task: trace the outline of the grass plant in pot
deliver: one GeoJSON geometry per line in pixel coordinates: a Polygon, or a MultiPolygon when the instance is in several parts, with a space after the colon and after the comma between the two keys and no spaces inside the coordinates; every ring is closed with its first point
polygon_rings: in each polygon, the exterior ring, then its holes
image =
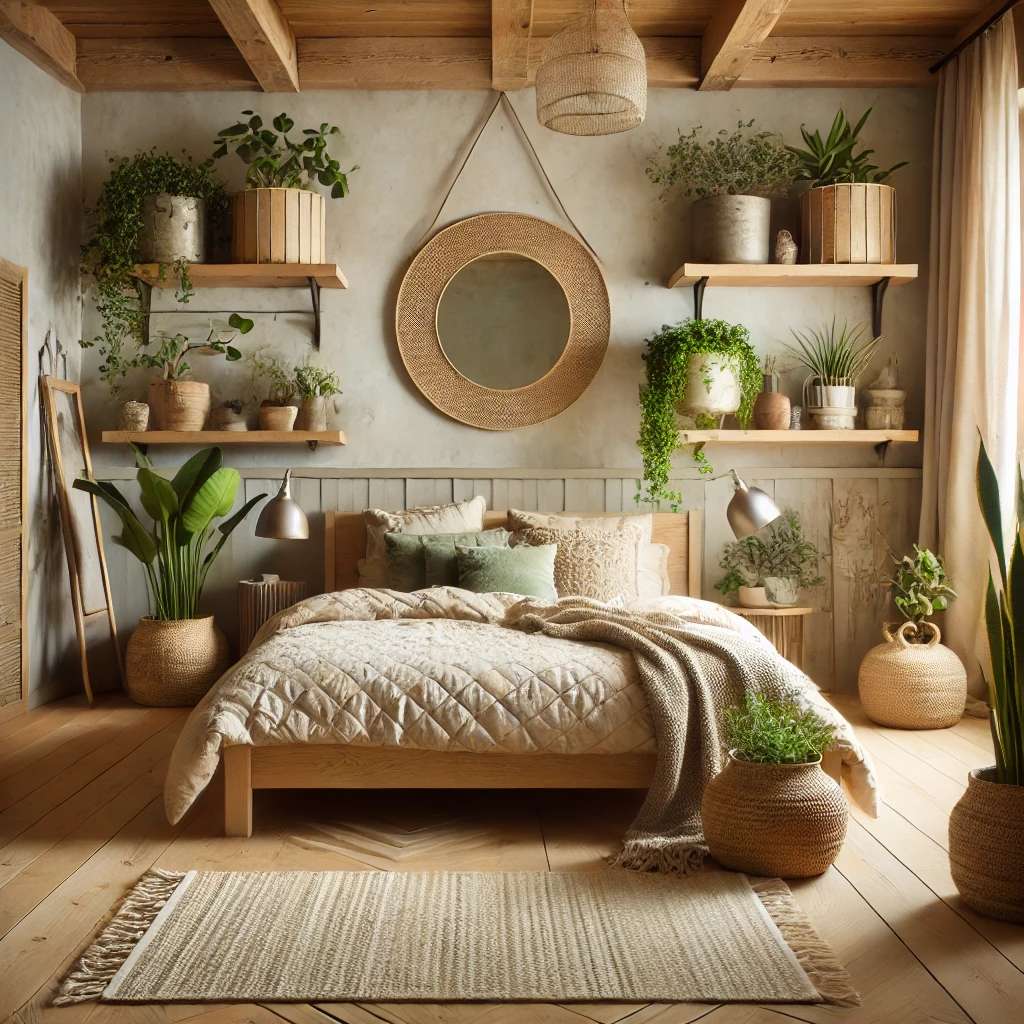
{"type": "Polygon", "coordinates": [[[981,914],[1004,920],[1024,923],[1024,680],[1024,524],[1024,486],[1018,469],[1015,511],[1011,524],[1012,550],[1007,568],[999,491],[996,475],[982,442],[977,465],[977,490],[983,516],[994,549],[999,573],[999,590],[990,570],[985,605],[985,616],[991,665],[987,680],[996,765],[970,771],[966,791],[952,810],[949,821],[949,860],[953,880],[966,903],[981,914]]]}
{"type": "Polygon", "coordinates": [[[296,424],[296,429],[319,432],[328,430],[329,411],[328,404],[333,397],[341,394],[336,373],[307,363],[294,368],[294,376],[296,389],[300,402],[296,424]]]}
{"type": "Polygon", "coordinates": [[[887,623],[883,625],[884,643],[873,648],[866,654],[859,669],[858,688],[864,711],[872,721],[887,727],[911,729],[930,729],[951,727],[962,718],[967,690],[967,679],[964,667],[955,653],[942,645],[939,627],[929,620],[932,615],[947,608],[957,596],[949,583],[941,558],[914,544],[914,554],[898,558],[893,555],[894,570],[884,583],[892,590],[894,603],[905,621],[898,625],[887,623]]]}
{"type": "Polygon", "coordinates": [[[126,685],[130,698],[146,706],[185,706],[197,703],[230,664],[227,641],[211,616],[197,616],[200,597],[209,571],[231,533],[266,494],[256,496],[230,515],[240,479],[237,470],[223,466],[220,448],[205,449],[191,457],[170,481],[156,473],[149,459],[135,447],[142,507],[153,522],[148,528],[112,483],[78,478],[73,486],[106,502],[119,516],[123,529],[113,541],[129,551],[143,564],[155,614],[143,617],[128,643],[126,654],[126,685]]]}
{"type": "Polygon", "coordinates": [[[296,382],[292,372],[287,369],[281,359],[261,348],[252,355],[252,384],[254,393],[258,396],[262,392],[266,392],[258,408],[258,423],[261,430],[289,431],[294,429],[298,408],[290,403],[296,395],[296,382]]]}
{"type": "MultiPolygon", "coordinates": [[[[667,501],[673,511],[678,510],[682,494],[668,489],[672,453],[680,446],[679,427],[700,428],[718,427],[726,414],[734,413],[743,427],[751,421],[753,405],[762,383],[759,360],[751,345],[747,328],[717,320],[687,320],[675,326],[664,325],[659,333],[646,341],[647,350],[644,354],[646,383],[640,389],[641,421],[638,445],[642,453],[644,474],[636,500],[656,505],[667,501]]],[[[693,450],[702,473],[713,472],[701,448],[693,450]]]]}
{"type": "Polygon", "coordinates": [[[747,692],[740,704],[724,711],[725,736],[730,749],[724,770],[708,782],[703,795],[701,812],[704,834],[711,856],[725,868],[756,875],[787,878],[807,877],[823,873],[838,855],[847,831],[848,809],[840,785],[821,770],[822,753],[832,744],[835,730],[815,713],[786,699],[747,692]]]}
{"type": "Polygon", "coordinates": [[[743,607],[785,607],[795,605],[800,588],[821,586],[826,581],[818,572],[819,563],[826,557],[815,545],[804,537],[799,516],[793,509],[785,508],[781,517],[761,532],[724,545],[719,565],[726,573],[714,586],[725,597],[735,593],[743,607]]]}
{"type": "Polygon", "coordinates": [[[697,197],[691,208],[692,257],[695,262],[764,264],[769,262],[771,199],[784,197],[792,188],[799,164],[776,133],[754,130],[753,120],[739,123],[735,131],[722,130],[709,139],[701,137],[702,128],[698,126],[669,146],[660,160],[647,168],[647,174],[652,183],[662,186],[661,198],[665,201],[677,187],[684,195],[697,197]]]}

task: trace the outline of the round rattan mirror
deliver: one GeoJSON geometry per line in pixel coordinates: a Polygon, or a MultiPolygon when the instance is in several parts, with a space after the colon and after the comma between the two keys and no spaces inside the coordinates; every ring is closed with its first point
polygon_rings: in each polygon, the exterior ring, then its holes
{"type": "Polygon", "coordinates": [[[607,289],[598,263],[582,244],[562,229],[537,218],[516,213],[483,214],[455,223],[434,236],[415,257],[403,281],[397,302],[396,327],[400,354],[416,386],[438,409],[460,422],[490,430],[513,430],[550,419],[573,404],[589,386],[602,362],[610,336],[610,307],[607,289]]]}

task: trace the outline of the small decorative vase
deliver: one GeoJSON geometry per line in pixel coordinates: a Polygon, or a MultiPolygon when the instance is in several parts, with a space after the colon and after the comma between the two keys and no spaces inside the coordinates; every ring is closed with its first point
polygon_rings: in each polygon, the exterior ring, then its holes
{"type": "Polygon", "coordinates": [[[150,407],[147,403],[134,401],[127,401],[121,407],[119,415],[119,430],[131,432],[145,432],[148,428],[150,417],[150,407]]]}
{"type": "Polygon", "coordinates": [[[293,430],[298,411],[297,407],[289,405],[282,406],[269,403],[264,403],[259,406],[258,415],[259,428],[262,430],[287,431],[293,430]]]}
{"type": "Polygon", "coordinates": [[[712,856],[724,867],[754,875],[788,878],[806,877],[821,874],[836,858],[846,836],[848,809],[840,786],[822,771],[820,758],[811,763],[772,765],[748,762],[733,750],[722,772],[710,780],[703,793],[701,814],[705,838],[712,856]]]}
{"type": "Polygon", "coordinates": [[[967,690],[967,679],[964,667],[955,653],[942,645],[940,629],[931,622],[921,623],[921,631],[930,638],[924,643],[911,643],[906,635],[916,629],[914,622],[906,621],[893,631],[888,623],[883,626],[884,643],[873,648],[865,655],[859,670],[858,689],[864,711],[872,721],[887,727],[910,729],[946,728],[957,723],[963,714],[967,690]]]}
{"type": "Polygon", "coordinates": [[[229,431],[238,432],[249,430],[244,414],[236,411],[228,406],[220,405],[211,410],[207,424],[207,429],[213,431],[229,431]]]}
{"type": "Polygon", "coordinates": [[[995,766],[969,772],[967,789],[952,810],[949,819],[949,855],[951,876],[965,903],[981,914],[1002,920],[1024,923],[1024,786],[997,783],[995,766]]]}
{"type": "Polygon", "coordinates": [[[210,412],[211,403],[209,385],[203,382],[188,380],[158,380],[150,383],[150,405],[156,429],[171,431],[202,431],[210,412]]]}
{"type": "Polygon", "coordinates": [[[756,397],[753,408],[754,427],[759,430],[790,430],[791,416],[791,405],[790,400],[787,396],[776,391],[763,391],[756,397]]]}
{"type": "Polygon", "coordinates": [[[125,666],[127,695],[135,702],[147,706],[192,706],[200,700],[230,665],[228,642],[211,615],[199,618],[176,620],[161,620],[148,616],[141,619],[127,646],[125,666]]]}
{"type": "Polygon", "coordinates": [[[327,430],[328,418],[328,396],[318,396],[312,398],[302,399],[298,409],[298,413],[295,423],[295,429],[316,432],[322,432],[327,430]]]}

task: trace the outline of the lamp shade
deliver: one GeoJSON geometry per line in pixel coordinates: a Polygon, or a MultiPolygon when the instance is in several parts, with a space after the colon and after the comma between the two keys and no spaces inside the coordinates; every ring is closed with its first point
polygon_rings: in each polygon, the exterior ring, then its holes
{"type": "Polygon", "coordinates": [[[642,123],[646,115],[647,95],[646,55],[642,44],[630,26],[625,10],[624,0],[594,0],[593,10],[553,35],[546,46],[536,74],[537,117],[542,125],[559,133],[581,136],[600,136],[629,130],[642,123]]]}
{"type": "Polygon", "coordinates": [[[736,489],[726,511],[728,521],[735,536],[739,539],[752,535],[770,524],[781,516],[781,511],[771,497],[762,489],[755,487],[749,487],[732,471],[736,489]]]}
{"type": "Polygon", "coordinates": [[[264,506],[259,516],[255,530],[256,537],[272,539],[309,539],[309,527],[307,518],[299,503],[291,497],[290,484],[291,469],[287,469],[279,493],[264,506]]]}

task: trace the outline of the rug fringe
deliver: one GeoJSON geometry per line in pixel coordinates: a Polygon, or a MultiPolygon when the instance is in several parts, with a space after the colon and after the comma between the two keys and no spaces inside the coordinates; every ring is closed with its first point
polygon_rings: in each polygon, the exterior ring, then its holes
{"type": "Polygon", "coordinates": [[[63,1006],[100,998],[105,988],[129,956],[187,873],[151,869],[127,895],[114,916],[100,934],[87,948],[64,979],[53,1002],[53,1006],[63,1006]]]}
{"type": "Polygon", "coordinates": [[[654,871],[670,874],[692,875],[700,871],[705,857],[708,853],[708,848],[703,845],[679,842],[662,843],[645,840],[629,840],[624,842],[619,852],[607,859],[610,866],[645,872],[654,871]]]}
{"type": "Polygon", "coordinates": [[[830,945],[821,938],[806,915],[796,903],[788,886],[778,878],[751,882],[752,887],[807,975],[825,1002],[842,1007],[860,1006],[863,1002],[852,985],[850,976],[830,945]]]}

